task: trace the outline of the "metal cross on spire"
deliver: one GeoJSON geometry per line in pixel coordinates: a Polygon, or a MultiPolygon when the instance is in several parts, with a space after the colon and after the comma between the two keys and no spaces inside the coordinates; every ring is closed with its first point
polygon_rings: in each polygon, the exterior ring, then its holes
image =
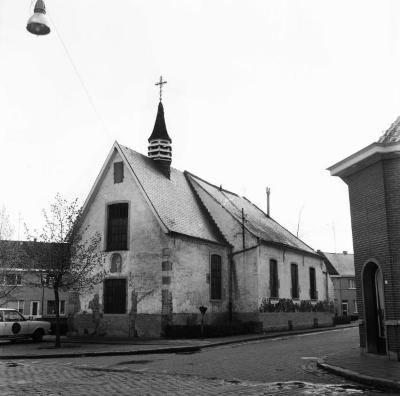
{"type": "Polygon", "coordinates": [[[163,81],[162,76],[160,76],[160,79],[158,83],[155,83],[155,85],[160,87],[160,103],[162,100],[162,92],[163,84],[166,84],[167,82],[168,81],[163,81]]]}

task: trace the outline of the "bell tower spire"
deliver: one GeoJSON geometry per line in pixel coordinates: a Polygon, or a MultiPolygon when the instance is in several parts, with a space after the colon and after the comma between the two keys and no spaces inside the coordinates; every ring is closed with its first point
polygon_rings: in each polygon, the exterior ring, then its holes
{"type": "Polygon", "coordinates": [[[172,141],[168,134],[165,122],[164,111],[162,100],[162,86],[168,82],[163,80],[161,75],[160,80],[155,85],[160,87],[160,94],[157,114],[155,124],[151,135],[148,140],[149,144],[148,149],[148,157],[154,159],[162,172],[168,177],[170,176],[170,165],[172,161],[172,150],[171,145],[172,141]]]}

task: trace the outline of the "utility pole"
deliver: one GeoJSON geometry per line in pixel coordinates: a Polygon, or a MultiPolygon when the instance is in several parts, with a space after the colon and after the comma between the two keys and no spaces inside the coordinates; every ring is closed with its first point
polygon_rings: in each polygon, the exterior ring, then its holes
{"type": "Polygon", "coordinates": [[[243,251],[245,248],[245,219],[244,210],[242,207],[242,237],[243,251]]]}

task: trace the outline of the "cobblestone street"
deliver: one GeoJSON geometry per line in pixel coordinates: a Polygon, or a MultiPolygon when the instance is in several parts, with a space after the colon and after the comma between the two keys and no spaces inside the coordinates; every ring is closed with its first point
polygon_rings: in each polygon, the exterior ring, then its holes
{"type": "Polygon", "coordinates": [[[317,358],[348,348],[357,347],[357,328],[344,330],[260,341],[211,349],[196,354],[187,354],[55,359],[12,361],[0,363],[0,395],[110,395],[114,394],[125,395],[307,395],[318,394],[323,395],[356,394],[370,395],[383,394],[373,390],[369,390],[317,369],[315,362],[317,358]]]}

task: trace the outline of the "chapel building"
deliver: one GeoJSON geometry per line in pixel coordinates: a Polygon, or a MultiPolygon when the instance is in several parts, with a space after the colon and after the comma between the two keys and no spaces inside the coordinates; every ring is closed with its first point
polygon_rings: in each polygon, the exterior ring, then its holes
{"type": "MultiPolygon", "coordinates": [[[[91,334],[121,336],[158,337],[164,335],[168,326],[199,324],[200,316],[199,306],[207,307],[205,318],[207,324],[243,321],[263,321],[264,327],[272,328],[271,319],[260,319],[263,303],[275,304],[284,299],[297,303],[307,301],[310,307],[328,300],[328,276],[322,257],[247,199],[208,182],[186,171],[182,172],[172,167],[172,140],[167,132],[163,105],[160,99],[154,128],[149,138],[148,156],[141,154],[117,142],[112,147],[83,207],[83,229],[87,238],[97,232],[102,234],[105,254],[104,267],[105,280],[89,293],[82,295],[74,316],[73,332],[80,334],[91,334]]],[[[317,318],[319,311],[307,316],[304,323],[297,317],[292,326],[311,327],[319,321],[320,325],[332,324],[331,315],[317,318]]],[[[287,329],[288,320],[281,325],[287,329]]]]}

